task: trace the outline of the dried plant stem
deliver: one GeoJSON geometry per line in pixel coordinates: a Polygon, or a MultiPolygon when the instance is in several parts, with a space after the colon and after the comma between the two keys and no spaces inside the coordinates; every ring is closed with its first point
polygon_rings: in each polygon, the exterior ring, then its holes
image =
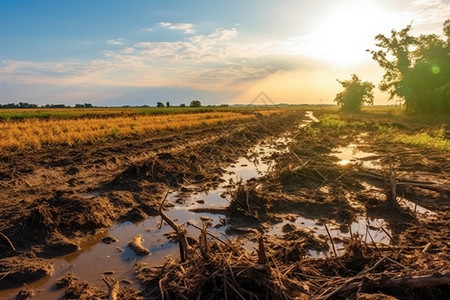
{"type": "Polygon", "coordinates": [[[16,252],[16,248],[14,246],[12,242],[6,235],[1,232],[0,233],[0,237],[2,237],[7,243],[10,247],[13,252],[16,252]]]}
{"type": "Polygon", "coordinates": [[[159,213],[163,220],[176,232],[180,248],[180,256],[181,262],[184,262],[191,257],[192,252],[192,248],[189,244],[187,238],[187,231],[178,225],[169,217],[163,212],[163,205],[168,195],[168,192],[167,192],[159,208],[159,213]]]}
{"type": "Polygon", "coordinates": [[[334,243],[332,237],[328,228],[325,222],[324,225],[324,226],[327,232],[328,236],[330,240],[331,246],[332,244],[332,249],[335,256],[337,256],[337,251],[336,251],[334,243]]]}

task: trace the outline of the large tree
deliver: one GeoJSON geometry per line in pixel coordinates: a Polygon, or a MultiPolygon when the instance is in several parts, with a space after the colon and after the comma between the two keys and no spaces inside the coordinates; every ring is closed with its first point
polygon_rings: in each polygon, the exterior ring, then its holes
{"type": "Polygon", "coordinates": [[[365,103],[369,104],[373,104],[373,98],[374,100],[373,91],[374,85],[370,82],[362,82],[356,74],[353,74],[350,80],[336,80],[343,86],[344,90],[343,92],[337,94],[334,100],[339,106],[340,104],[343,111],[359,111],[365,103]]]}
{"type": "Polygon", "coordinates": [[[197,100],[192,100],[190,104],[190,107],[200,107],[202,106],[201,101],[197,100]]]}
{"type": "Polygon", "coordinates": [[[379,86],[380,90],[388,92],[391,99],[396,96],[405,100],[406,107],[410,110],[424,112],[428,112],[443,111],[450,112],[450,18],[444,22],[444,38],[434,34],[422,35],[415,37],[410,34],[411,28],[411,24],[398,32],[392,29],[390,38],[381,34],[376,36],[378,50],[371,50],[372,56],[386,72],[379,86]]]}

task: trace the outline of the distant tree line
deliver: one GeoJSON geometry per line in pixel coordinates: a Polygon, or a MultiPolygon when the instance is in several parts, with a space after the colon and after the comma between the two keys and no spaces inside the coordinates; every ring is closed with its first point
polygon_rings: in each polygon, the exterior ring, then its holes
{"type": "MultiPolygon", "coordinates": [[[[0,104],[0,109],[35,108],[92,108],[96,107],[90,103],[76,104],[72,107],[64,104],[47,104],[40,106],[39,105],[25,102],[16,103],[0,104]]],[[[203,106],[200,100],[192,100],[189,105],[189,107],[201,107],[203,106]]],[[[156,103],[156,107],[174,107],[168,100],[165,104],[159,101],[156,103]]],[[[146,108],[151,106],[147,105],[137,106],[123,105],[122,107],[126,108],[133,107],[142,107],[146,108]]],[[[178,107],[187,107],[186,103],[181,103],[178,107]]],[[[228,104],[220,104],[220,107],[228,107],[228,104]]],[[[207,105],[210,106],[212,105],[207,105]]]]}
{"type": "Polygon", "coordinates": [[[83,104],[75,104],[75,108],[90,108],[95,107],[91,104],[89,103],[85,103],[83,104]]]}
{"type": "Polygon", "coordinates": [[[39,106],[35,104],[32,104],[24,102],[19,102],[18,104],[12,103],[4,104],[0,104],[0,108],[4,109],[7,108],[36,108],[39,106]]]}
{"type": "MultiPolygon", "coordinates": [[[[375,37],[377,50],[367,50],[372,54],[372,58],[384,69],[385,73],[379,86],[380,90],[389,93],[390,99],[397,97],[403,100],[408,111],[431,113],[438,112],[450,113],[450,18],[443,23],[443,37],[433,34],[421,35],[417,37],[410,35],[411,24],[400,31],[392,30],[390,37],[380,34],[375,37]]],[[[335,100],[343,110],[358,111],[364,103],[373,104],[373,84],[369,82],[362,82],[356,75],[352,75],[352,79],[344,81],[338,80],[344,88],[343,92],[337,94],[335,100]]]]}
{"type": "MultiPolygon", "coordinates": [[[[20,108],[18,109],[25,108],[40,108],[38,107],[45,108],[69,108],[71,107],[64,104],[47,104],[40,106],[36,104],[29,103],[25,102],[18,102],[20,103],[15,104],[17,103],[0,104],[0,109],[13,109],[20,108]]],[[[95,107],[91,104],[89,103],[86,103],[82,104],[77,104],[73,107],[78,108],[90,108],[95,107]]]]}
{"type": "MultiPolygon", "coordinates": [[[[33,104],[25,102],[16,103],[0,104],[0,109],[34,108],[72,108],[64,104],[47,104],[40,106],[33,104]]],[[[96,107],[89,103],[82,104],[75,104],[74,108],[91,108],[96,107]]],[[[201,100],[192,100],[189,105],[191,107],[201,107],[202,105],[201,100]]],[[[168,100],[165,104],[159,101],[156,103],[156,107],[170,107],[172,106],[168,100]]],[[[186,104],[183,103],[178,106],[182,107],[186,107],[186,104]]],[[[125,105],[121,107],[131,107],[133,106],[125,105]]],[[[140,107],[149,107],[149,105],[144,105],[140,107]]]]}
{"type": "MultiPolygon", "coordinates": [[[[201,107],[202,105],[201,101],[197,100],[192,100],[189,106],[192,107],[201,107]]],[[[171,105],[169,101],[168,100],[164,106],[164,103],[159,101],[158,101],[156,105],[156,107],[171,107],[171,105]]],[[[178,106],[181,107],[186,107],[186,104],[182,103],[178,106]]]]}

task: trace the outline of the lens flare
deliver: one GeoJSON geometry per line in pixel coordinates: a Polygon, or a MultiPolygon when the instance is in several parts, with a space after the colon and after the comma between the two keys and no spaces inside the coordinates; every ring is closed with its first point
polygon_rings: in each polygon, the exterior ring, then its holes
{"type": "Polygon", "coordinates": [[[438,74],[440,73],[440,69],[439,66],[433,65],[435,66],[432,66],[431,70],[433,74],[438,74]]]}

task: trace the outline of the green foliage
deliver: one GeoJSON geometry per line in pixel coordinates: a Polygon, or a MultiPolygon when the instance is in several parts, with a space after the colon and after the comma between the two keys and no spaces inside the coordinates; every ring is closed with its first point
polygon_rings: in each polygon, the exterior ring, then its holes
{"type": "Polygon", "coordinates": [[[446,40],[434,34],[422,35],[415,37],[410,35],[411,24],[398,32],[394,30],[391,31],[391,36],[387,37],[381,34],[376,36],[377,45],[380,49],[376,51],[370,51],[373,58],[386,71],[379,86],[380,90],[390,93],[390,100],[396,96],[405,100],[405,104],[408,110],[422,112],[450,112],[450,18],[444,22],[444,26],[443,30],[446,37],[446,40]]]}
{"type": "Polygon", "coordinates": [[[338,129],[343,128],[347,126],[348,122],[343,120],[338,119],[331,116],[326,116],[320,120],[321,126],[322,127],[327,128],[338,129]]]}
{"type": "Polygon", "coordinates": [[[321,135],[321,131],[320,127],[314,127],[310,125],[309,125],[305,127],[305,131],[307,135],[314,137],[317,137],[321,135]]]}
{"type": "Polygon", "coordinates": [[[114,138],[118,138],[120,130],[118,127],[114,127],[116,128],[113,128],[111,132],[111,136],[114,138]]]}
{"type": "Polygon", "coordinates": [[[4,104],[0,104],[0,109],[4,109],[19,108],[36,108],[39,106],[35,104],[31,104],[26,102],[19,102],[18,104],[12,103],[4,104]]]}
{"type": "Polygon", "coordinates": [[[394,136],[394,131],[395,131],[393,127],[385,125],[377,124],[377,127],[378,135],[383,138],[390,139],[394,136]]]}
{"type": "Polygon", "coordinates": [[[344,91],[337,94],[334,100],[339,105],[340,105],[342,110],[347,111],[359,111],[364,103],[373,104],[373,98],[374,100],[373,91],[374,85],[369,82],[363,82],[359,79],[357,75],[353,74],[351,79],[342,81],[340,80],[336,80],[344,87],[344,91]]]}
{"type": "Polygon", "coordinates": [[[75,108],[93,108],[94,106],[92,104],[88,103],[83,103],[85,104],[75,104],[75,108]]]}
{"type": "Polygon", "coordinates": [[[157,107],[162,108],[160,107],[165,107],[163,103],[161,102],[157,102],[156,108],[157,107]]]}
{"type": "Polygon", "coordinates": [[[447,151],[450,151],[450,141],[444,138],[437,136],[432,136],[426,133],[420,133],[412,135],[401,134],[395,137],[397,141],[414,146],[435,149],[447,151]]]}
{"type": "Polygon", "coordinates": [[[191,100],[190,107],[201,107],[202,105],[200,101],[198,100],[193,100],[192,102],[191,100]]]}
{"type": "Polygon", "coordinates": [[[402,143],[416,147],[434,149],[446,151],[450,151],[450,141],[445,138],[445,127],[443,126],[437,130],[429,132],[422,132],[413,134],[403,133],[397,129],[391,126],[378,124],[377,129],[378,138],[380,142],[385,142],[385,141],[402,143]]]}

